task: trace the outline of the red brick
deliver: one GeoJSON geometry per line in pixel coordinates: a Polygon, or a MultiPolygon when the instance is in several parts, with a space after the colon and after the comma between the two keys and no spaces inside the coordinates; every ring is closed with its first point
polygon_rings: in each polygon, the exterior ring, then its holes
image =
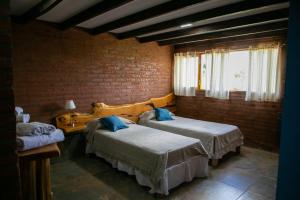
{"type": "Polygon", "coordinates": [[[32,120],[36,120],[48,122],[59,113],[63,112],[64,100],[69,99],[74,99],[78,112],[90,112],[92,102],[104,102],[108,104],[117,104],[137,102],[143,101],[149,98],[162,96],[172,91],[172,60],[173,49],[170,47],[161,47],[154,43],[141,44],[134,39],[118,40],[108,34],[103,34],[96,36],[90,36],[89,34],[73,29],[66,31],[60,31],[48,25],[36,21],[25,25],[13,24],[13,69],[15,96],[16,105],[22,106],[26,112],[31,114],[32,120]]]}
{"type": "Polygon", "coordinates": [[[273,151],[278,151],[279,145],[279,141],[281,102],[245,102],[245,92],[231,92],[229,100],[219,100],[211,98],[204,98],[204,91],[197,91],[197,97],[176,97],[177,110],[177,114],[182,116],[195,118],[198,119],[236,125],[241,129],[245,137],[245,143],[248,145],[273,151]]]}

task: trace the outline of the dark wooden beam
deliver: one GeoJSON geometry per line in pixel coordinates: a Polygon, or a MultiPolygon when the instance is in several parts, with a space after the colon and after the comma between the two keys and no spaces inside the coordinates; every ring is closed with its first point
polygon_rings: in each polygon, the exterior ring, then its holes
{"type": "Polygon", "coordinates": [[[237,35],[242,35],[251,33],[269,31],[282,29],[286,29],[288,26],[288,22],[286,19],[285,21],[273,22],[274,23],[263,24],[252,26],[243,27],[234,29],[216,32],[200,34],[184,37],[180,38],[176,38],[165,40],[159,41],[159,45],[166,45],[175,44],[186,43],[196,41],[201,41],[214,39],[218,38],[229,37],[237,35]]]}
{"type": "Polygon", "coordinates": [[[113,9],[121,6],[133,0],[104,0],[85,10],[66,20],[61,23],[60,23],[59,27],[63,30],[69,28],[87,20],[97,16],[113,9]]]}
{"type": "Polygon", "coordinates": [[[282,29],[284,30],[276,30],[265,32],[255,33],[251,33],[243,35],[230,37],[224,38],[219,38],[214,40],[206,41],[196,41],[188,43],[182,44],[178,44],[174,46],[175,48],[176,49],[192,47],[202,47],[206,48],[206,49],[211,47],[212,48],[219,45],[227,43],[235,43],[239,42],[240,43],[246,41],[250,41],[256,39],[266,38],[275,37],[287,38],[287,29],[282,29]]]}
{"type": "Polygon", "coordinates": [[[20,16],[12,16],[12,20],[15,22],[20,23],[24,23],[28,22],[28,21],[36,18],[44,14],[53,8],[61,2],[63,0],[43,0],[40,2],[32,8],[20,16]]]}
{"type": "Polygon", "coordinates": [[[287,30],[286,32],[278,35],[273,32],[272,33],[271,35],[263,36],[258,37],[260,36],[252,37],[251,39],[251,36],[256,34],[248,35],[247,35],[249,39],[245,38],[241,40],[239,36],[238,38],[234,40],[230,40],[222,42],[210,42],[202,44],[202,42],[198,43],[190,43],[179,45],[175,45],[174,48],[174,53],[181,52],[194,51],[205,52],[206,50],[217,49],[219,48],[224,49],[228,48],[231,50],[245,50],[252,46],[256,44],[269,43],[280,43],[287,44],[287,30]]]}
{"type": "Polygon", "coordinates": [[[147,36],[138,38],[138,40],[142,43],[146,42],[162,40],[172,38],[187,36],[191,35],[198,34],[210,31],[215,31],[217,30],[240,26],[250,24],[267,22],[267,21],[285,18],[289,17],[288,16],[288,9],[280,9],[280,10],[249,16],[244,17],[230,20],[213,23],[206,25],[202,25],[195,27],[178,30],[164,33],[147,36]]]}
{"type": "Polygon", "coordinates": [[[133,14],[114,21],[105,24],[94,28],[90,31],[90,33],[95,34],[97,34],[105,32],[119,28],[125,26],[139,22],[148,19],[155,17],[174,11],[205,1],[206,0],[179,0],[175,1],[173,0],[150,8],[133,14]]]}
{"type": "Polygon", "coordinates": [[[189,15],[165,21],[144,27],[125,32],[117,34],[118,39],[123,39],[127,38],[141,35],[170,28],[179,26],[183,24],[189,23],[193,23],[199,21],[221,16],[231,14],[248,10],[252,9],[256,9],[261,7],[268,6],[273,4],[287,2],[287,0],[246,0],[240,2],[208,10],[194,14],[189,15]]]}

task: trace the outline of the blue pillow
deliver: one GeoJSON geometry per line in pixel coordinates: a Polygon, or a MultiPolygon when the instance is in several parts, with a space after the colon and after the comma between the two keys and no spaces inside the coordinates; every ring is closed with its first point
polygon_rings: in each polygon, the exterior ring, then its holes
{"type": "Polygon", "coordinates": [[[122,121],[117,117],[113,115],[111,116],[105,117],[100,119],[100,121],[104,127],[111,131],[115,132],[116,131],[120,129],[128,128],[128,126],[122,121]]]}
{"type": "Polygon", "coordinates": [[[169,110],[160,108],[155,108],[156,120],[161,121],[174,120],[171,116],[169,110]]]}

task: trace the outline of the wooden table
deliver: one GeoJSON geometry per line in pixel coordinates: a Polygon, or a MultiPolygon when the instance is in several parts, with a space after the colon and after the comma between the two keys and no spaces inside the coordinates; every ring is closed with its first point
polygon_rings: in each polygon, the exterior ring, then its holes
{"type": "Polygon", "coordinates": [[[21,152],[18,152],[18,155],[20,166],[21,183],[23,200],[51,200],[53,195],[52,194],[51,188],[50,165],[50,158],[55,157],[60,155],[60,151],[57,144],[51,144],[43,147],[21,152]]]}
{"type": "Polygon", "coordinates": [[[85,137],[86,131],[85,133],[86,126],[85,124],[79,123],[75,123],[75,126],[70,126],[66,125],[57,127],[63,130],[65,137],[64,141],[63,142],[59,142],[58,145],[61,151],[61,155],[59,159],[54,159],[55,161],[59,161],[68,160],[85,154],[85,144],[86,140],[85,137]]]}

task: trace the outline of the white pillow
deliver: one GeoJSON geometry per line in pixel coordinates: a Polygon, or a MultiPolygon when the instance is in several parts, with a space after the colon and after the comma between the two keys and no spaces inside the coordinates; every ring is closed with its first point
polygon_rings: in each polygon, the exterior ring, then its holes
{"type": "Polygon", "coordinates": [[[140,120],[150,120],[155,119],[156,115],[155,114],[155,110],[149,110],[151,111],[147,111],[141,114],[139,117],[140,120]]]}
{"type": "Polygon", "coordinates": [[[128,124],[134,124],[136,123],[132,121],[132,120],[118,116],[117,117],[125,123],[128,124]]]}
{"type": "Polygon", "coordinates": [[[171,116],[175,116],[175,114],[171,112],[169,112],[171,116]]]}
{"type": "Polygon", "coordinates": [[[85,132],[87,132],[86,138],[89,143],[92,143],[93,141],[95,130],[99,129],[103,126],[102,125],[99,120],[99,118],[97,119],[95,119],[89,122],[88,123],[86,127],[85,132]]]}
{"type": "Polygon", "coordinates": [[[98,119],[95,119],[87,123],[86,130],[86,132],[93,131],[94,131],[102,127],[102,125],[99,120],[101,118],[96,118],[98,119]]]}

